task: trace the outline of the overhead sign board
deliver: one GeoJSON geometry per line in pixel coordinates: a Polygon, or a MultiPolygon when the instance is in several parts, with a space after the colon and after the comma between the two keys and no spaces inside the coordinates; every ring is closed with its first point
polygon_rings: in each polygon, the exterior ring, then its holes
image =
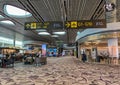
{"type": "Polygon", "coordinates": [[[106,20],[104,19],[100,20],[88,20],[74,21],[69,21],[65,22],[65,28],[67,28],[70,29],[68,28],[73,29],[86,28],[106,28],[106,20]]]}
{"type": "Polygon", "coordinates": [[[53,21],[49,22],[51,21],[43,22],[26,22],[25,25],[25,30],[30,30],[45,29],[60,29],[64,28],[69,29],[77,29],[92,28],[106,28],[106,20],[104,19],[100,19],[102,20],[87,20],[73,21],[65,21],[63,25],[63,22],[59,21],[53,21]]]}
{"type": "Polygon", "coordinates": [[[31,30],[44,29],[59,29],[63,28],[63,23],[58,21],[59,22],[50,21],[52,22],[47,21],[47,22],[42,23],[44,22],[26,22],[25,25],[25,30],[31,30]]]}

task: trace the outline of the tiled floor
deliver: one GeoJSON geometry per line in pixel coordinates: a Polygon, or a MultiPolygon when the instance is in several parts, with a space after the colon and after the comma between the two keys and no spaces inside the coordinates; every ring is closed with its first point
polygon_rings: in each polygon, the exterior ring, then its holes
{"type": "Polygon", "coordinates": [[[108,65],[93,64],[89,63],[84,63],[80,62],[74,57],[67,56],[69,57],[50,58],[49,57],[47,61],[48,61],[47,65],[42,65],[44,66],[37,67],[33,65],[30,65],[16,64],[14,68],[0,68],[0,85],[120,85],[120,66],[108,65]]]}

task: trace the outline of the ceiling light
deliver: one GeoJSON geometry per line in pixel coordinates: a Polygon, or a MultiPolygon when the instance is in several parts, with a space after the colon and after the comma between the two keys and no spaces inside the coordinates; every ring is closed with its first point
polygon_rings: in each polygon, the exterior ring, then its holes
{"type": "Polygon", "coordinates": [[[5,14],[6,14],[13,17],[20,17],[18,18],[24,17],[28,17],[32,16],[32,14],[24,10],[14,6],[10,5],[4,5],[4,10],[5,14]]]}
{"type": "Polygon", "coordinates": [[[40,29],[35,31],[39,32],[43,32],[48,31],[44,29],[40,29]]]}
{"type": "Polygon", "coordinates": [[[50,37],[60,37],[57,35],[53,35],[50,37]]]}
{"type": "Polygon", "coordinates": [[[0,15],[0,19],[5,18],[1,15],[0,15]]]}
{"type": "Polygon", "coordinates": [[[78,35],[81,33],[78,31],[77,34],[78,35]]]}
{"type": "Polygon", "coordinates": [[[67,32],[53,32],[53,34],[63,35],[67,32]]]}
{"type": "Polygon", "coordinates": [[[0,23],[12,25],[15,25],[12,21],[8,20],[2,20],[4,21],[0,21],[0,23]]]}
{"type": "Polygon", "coordinates": [[[37,34],[42,35],[50,35],[50,33],[46,32],[40,32],[37,34]]]}

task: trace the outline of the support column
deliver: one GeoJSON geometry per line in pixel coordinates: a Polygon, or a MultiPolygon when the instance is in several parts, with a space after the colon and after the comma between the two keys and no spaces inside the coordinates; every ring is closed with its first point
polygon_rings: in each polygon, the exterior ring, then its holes
{"type": "MultiPolygon", "coordinates": [[[[117,22],[117,14],[116,7],[115,8],[113,12],[114,17],[113,18],[113,22],[117,22]]],[[[112,3],[115,4],[115,7],[116,5],[116,1],[117,0],[111,0],[112,3]]]]}
{"type": "Polygon", "coordinates": [[[79,47],[78,42],[76,42],[76,58],[78,58],[78,52],[79,54],[78,49],[78,45],[79,47]]]}
{"type": "Polygon", "coordinates": [[[91,50],[92,55],[91,53],[92,57],[92,62],[96,62],[97,58],[97,48],[96,47],[92,47],[92,52],[91,50]]]}
{"type": "Polygon", "coordinates": [[[14,48],[16,45],[15,40],[16,42],[16,35],[14,35],[13,44],[14,48]]]}
{"type": "Polygon", "coordinates": [[[118,18],[117,17],[118,13],[117,15],[116,5],[117,7],[116,2],[117,4],[116,0],[106,0],[106,4],[110,5],[109,6],[109,10],[110,11],[106,12],[107,16],[110,16],[112,18],[106,17],[108,22],[116,22],[118,18]]]}
{"type": "Polygon", "coordinates": [[[78,59],[80,56],[80,46],[78,42],[78,59]]]}
{"type": "Polygon", "coordinates": [[[108,50],[111,63],[110,61],[110,63],[114,64],[118,64],[119,53],[118,52],[118,39],[117,38],[115,39],[109,39],[108,42],[108,50]]]}

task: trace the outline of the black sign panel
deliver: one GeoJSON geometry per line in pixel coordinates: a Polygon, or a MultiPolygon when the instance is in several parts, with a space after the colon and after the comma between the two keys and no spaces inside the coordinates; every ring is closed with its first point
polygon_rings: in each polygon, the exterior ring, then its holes
{"type": "Polygon", "coordinates": [[[51,21],[50,23],[49,21],[47,22],[42,23],[44,22],[26,22],[25,25],[25,30],[31,30],[44,29],[62,29],[63,27],[63,23],[61,22],[55,22],[51,21]]]}
{"type": "Polygon", "coordinates": [[[100,19],[102,20],[88,20],[74,21],[69,21],[65,22],[65,28],[75,29],[84,28],[106,28],[106,20],[104,19],[100,19]]]}
{"type": "Polygon", "coordinates": [[[77,29],[92,28],[106,28],[106,20],[104,19],[100,19],[102,20],[87,20],[73,21],[65,21],[65,23],[63,26],[63,22],[59,21],[54,21],[48,22],[50,21],[46,22],[42,23],[43,22],[26,22],[25,25],[25,30],[30,30],[45,29],[63,29],[64,26],[66,29],[77,29]]]}

